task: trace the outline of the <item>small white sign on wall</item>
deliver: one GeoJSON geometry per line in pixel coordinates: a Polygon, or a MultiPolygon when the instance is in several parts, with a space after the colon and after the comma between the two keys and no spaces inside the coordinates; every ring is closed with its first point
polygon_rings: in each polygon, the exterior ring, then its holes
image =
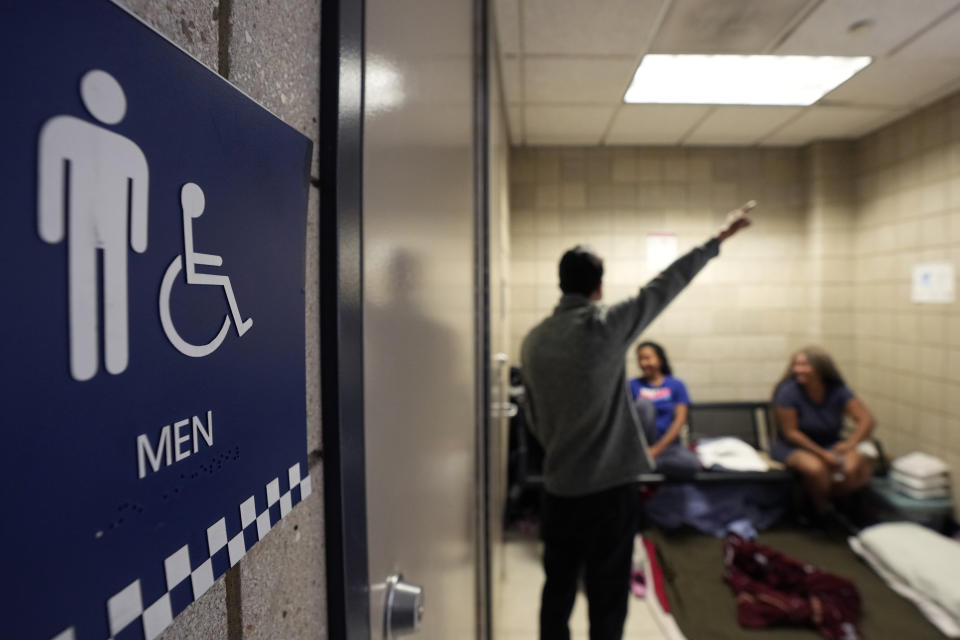
{"type": "Polygon", "coordinates": [[[646,254],[646,264],[649,271],[658,272],[670,265],[677,258],[678,250],[677,238],[675,234],[663,233],[653,233],[647,235],[646,254]]]}
{"type": "Polygon", "coordinates": [[[948,304],[955,301],[955,282],[954,267],[952,263],[925,263],[913,266],[911,299],[913,303],[930,304],[948,304]]]}

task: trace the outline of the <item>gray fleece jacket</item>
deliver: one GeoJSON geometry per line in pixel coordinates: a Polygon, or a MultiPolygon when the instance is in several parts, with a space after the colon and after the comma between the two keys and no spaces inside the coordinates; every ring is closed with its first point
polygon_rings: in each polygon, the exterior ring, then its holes
{"type": "Polygon", "coordinates": [[[544,481],[547,491],[558,496],[578,496],[633,482],[653,467],[626,382],[625,355],[627,348],[709,261],[719,253],[719,241],[713,239],[679,258],[640,290],[639,294],[609,307],[593,303],[585,296],[574,294],[563,295],[554,312],[531,330],[523,341],[521,354],[528,420],[532,431],[545,450],[544,481]]]}

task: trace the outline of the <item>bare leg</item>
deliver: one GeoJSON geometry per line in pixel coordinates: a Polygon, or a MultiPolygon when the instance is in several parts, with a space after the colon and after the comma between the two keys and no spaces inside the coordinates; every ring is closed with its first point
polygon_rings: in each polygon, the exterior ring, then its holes
{"type": "Polygon", "coordinates": [[[823,514],[829,510],[832,481],[830,469],[820,458],[810,452],[798,449],[788,456],[785,462],[788,467],[800,473],[806,492],[818,514],[823,514]]]}
{"type": "Polygon", "coordinates": [[[98,321],[97,250],[92,238],[81,232],[78,224],[73,224],[69,232],[68,244],[69,278],[69,313],[70,365],[72,377],[79,381],[87,380],[96,375],[99,365],[98,321]]]}
{"type": "Polygon", "coordinates": [[[127,249],[124,243],[126,237],[121,237],[118,242],[106,247],[103,252],[104,312],[104,348],[106,370],[112,374],[119,374],[126,369],[129,358],[128,319],[127,249]]]}

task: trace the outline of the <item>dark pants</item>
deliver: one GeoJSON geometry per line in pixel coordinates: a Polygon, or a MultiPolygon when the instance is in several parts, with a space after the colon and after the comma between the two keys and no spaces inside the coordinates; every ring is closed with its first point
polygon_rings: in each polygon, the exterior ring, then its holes
{"type": "Polygon", "coordinates": [[[638,509],[637,491],[635,485],[625,485],[593,494],[571,498],[545,494],[542,509],[541,528],[544,545],[544,567],[546,578],[543,590],[540,614],[540,640],[570,640],[568,622],[575,600],[579,578],[582,572],[589,606],[590,640],[617,640],[621,638],[627,613],[632,555],[638,509]]]}

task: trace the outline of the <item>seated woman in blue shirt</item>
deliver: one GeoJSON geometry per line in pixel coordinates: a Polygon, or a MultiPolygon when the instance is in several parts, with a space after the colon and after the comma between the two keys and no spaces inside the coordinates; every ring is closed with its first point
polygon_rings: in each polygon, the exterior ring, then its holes
{"type": "Polygon", "coordinates": [[[639,398],[651,401],[656,412],[656,440],[649,445],[650,456],[656,458],[673,445],[680,445],[679,436],[687,417],[690,400],[687,390],[683,382],[672,376],[672,370],[664,350],[659,344],[647,341],[640,344],[637,349],[638,362],[642,373],[641,377],[630,380],[629,384],[632,397],[636,400],[639,398]]]}
{"type": "Polygon", "coordinates": [[[773,457],[801,474],[806,491],[816,511],[821,515],[829,510],[831,498],[852,493],[865,485],[873,473],[872,465],[868,459],[856,451],[857,445],[869,437],[874,428],[874,418],[865,406],[847,386],[830,356],[820,347],[806,347],[793,355],[787,371],[775,390],[773,402],[780,435],[770,451],[773,457]],[[845,414],[857,422],[853,433],[845,440],[841,436],[845,414]]]}

